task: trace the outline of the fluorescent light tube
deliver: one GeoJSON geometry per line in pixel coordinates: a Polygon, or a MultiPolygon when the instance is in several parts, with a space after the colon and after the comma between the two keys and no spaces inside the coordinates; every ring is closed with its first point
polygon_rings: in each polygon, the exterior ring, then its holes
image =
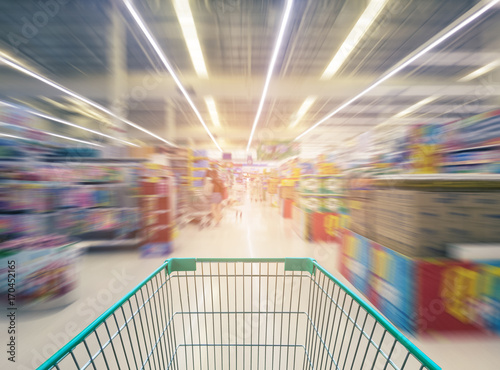
{"type": "Polygon", "coordinates": [[[214,99],[212,96],[207,96],[206,98],[205,96],[205,101],[208,108],[211,119],[215,126],[220,127],[221,125],[216,107],[214,99]]]}
{"type": "Polygon", "coordinates": [[[473,22],[495,6],[500,2],[500,0],[492,0],[492,1],[483,6],[478,10],[426,47],[382,77],[375,82],[363,91],[344,103],[312,126],[294,139],[295,142],[306,135],[345,108],[362,97],[375,88],[395,75],[421,57],[473,22]]]}
{"type": "Polygon", "coordinates": [[[412,113],[417,110],[421,107],[430,103],[436,100],[438,98],[433,96],[422,100],[415,104],[400,112],[393,117],[396,118],[400,118],[412,113]]]}
{"type": "Polygon", "coordinates": [[[127,8],[138,25],[141,30],[144,34],[155,51],[167,70],[171,75],[178,87],[193,110],[198,119],[206,131],[209,136],[216,146],[221,153],[223,151],[215,139],[192,100],[184,87],[178,77],[170,63],[152,34],[147,27],[145,23],[129,0],[123,0],[127,8]]]}
{"type": "Polygon", "coordinates": [[[101,105],[51,80],[37,73],[36,73],[21,65],[22,63],[0,51],[0,61],[15,69],[36,79],[56,89],[81,101],[86,103],[103,112],[139,130],[144,132],[169,145],[175,147],[175,145],[167,140],[136,124],[124,118],[119,116],[101,105]]]}
{"type": "Polygon", "coordinates": [[[208,78],[208,74],[204,59],[195,24],[188,0],[174,0],[174,6],[177,16],[193,65],[198,76],[202,78],[208,78]]]}
{"type": "Polygon", "coordinates": [[[500,61],[497,60],[490,63],[480,68],[465,76],[458,80],[458,82],[467,82],[479,77],[493,70],[499,66],[500,65],[500,61]]]}
{"type": "Polygon", "coordinates": [[[285,29],[289,19],[292,7],[293,0],[287,0],[281,24],[276,43],[272,56],[268,70],[260,102],[258,108],[256,116],[254,121],[249,139],[246,150],[249,151],[258,122],[261,114],[274,68],[279,50],[283,39],[285,29]]]}
{"type": "Polygon", "coordinates": [[[373,23],[380,13],[388,0],[371,0],[367,7],[333,58],[325,70],[320,79],[325,80],[332,78],[341,67],[359,42],[373,23]]]}
{"type": "Polygon", "coordinates": [[[295,116],[295,120],[291,123],[289,127],[291,128],[295,127],[307,112],[315,101],[316,100],[316,96],[310,96],[305,99],[295,116]]]}
{"type": "Polygon", "coordinates": [[[12,107],[16,109],[24,110],[26,112],[39,117],[66,125],[86,131],[109,139],[118,141],[131,146],[139,147],[139,145],[111,136],[95,130],[90,129],[86,127],[75,124],[65,120],[61,119],[33,110],[20,106],[1,101],[0,100],[0,104],[12,107]]]}

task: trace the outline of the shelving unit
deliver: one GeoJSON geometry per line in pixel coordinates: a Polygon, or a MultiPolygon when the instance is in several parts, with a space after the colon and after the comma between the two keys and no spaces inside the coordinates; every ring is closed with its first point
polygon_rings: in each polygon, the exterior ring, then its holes
{"type": "Polygon", "coordinates": [[[189,176],[189,188],[192,189],[199,188],[203,186],[203,182],[206,172],[209,168],[208,164],[209,158],[206,156],[194,155],[191,151],[190,155],[190,159],[189,163],[190,167],[189,176]],[[206,165],[203,165],[200,167],[195,166],[196,163],[202,161],[206,161],[206,165]],[[199,176],[201,171],[203,176],[199,176]]]}
{"type": "Polygon", "coordinates": [[[173,206],[173,190],[175,186],[174,178],[168,173],[168,167],[150,163],[145,165],[146,168],[141,179],[140,201],[142,218],[143,244],[142,249],[144,255],[167,255],[172,249],[172,241],[174,233],[175,223],[175,214],[173,206]]]}
{"type": "Polygon", "coordinates": [[[175,179],[176,199],[174,207],[178,218],[181,214],[182,210],[186,207],[188,196],[187,191],[189,184],[190,173],[189,156],[189,151],[187,150],[183,152],[186,155],[179,155],[182,153],[176,152],[168,156],[170,164],[170,169],[174,175],[175,179]]]}

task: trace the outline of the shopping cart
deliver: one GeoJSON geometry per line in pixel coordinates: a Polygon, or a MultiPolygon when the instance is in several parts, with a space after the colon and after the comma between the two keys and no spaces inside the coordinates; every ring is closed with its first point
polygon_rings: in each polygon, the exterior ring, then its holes
{"type": "Polygon", "coordinates": [[[201,229],[202,228],[208,226],[212,220],[211,204],[208,196],[204,195],[202,189],[197,189],[189,192],[187,198],[186,206],[181,209],[179,213],[178,220],[178,225],[180,229],[185,226],[191,222],[196,221],[201,229]]]}
{"type": "Polygon", "coordinates": [[[388,321],[312,259],[302,258],[270,259],[174,259],[168,260],[139,285],[109,309],[46,362],[39,369],[262,369],[440,369],[437,365],[418,349],[388,321]]]}
{"type": "Polygon", "coordinates": [[[243,207],[245,200],[245,189],[244,185],[240,184],[234,184],[229,193],[229,197],[223,203],[225,211],[231,211],[235,212],[236,218],[241,218],[242,216],[243,207]]]}

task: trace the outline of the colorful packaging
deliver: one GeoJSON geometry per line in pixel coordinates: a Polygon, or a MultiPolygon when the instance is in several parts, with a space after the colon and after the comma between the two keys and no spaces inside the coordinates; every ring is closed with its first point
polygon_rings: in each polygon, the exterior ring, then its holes
{"type": "Polygon", "coordinates": [[[312,193],[316,194],[320,193],[321,189],[321,181],[319,177],[312,175],[308,175],[306,176],[302,176],[300,180],[300,191],[304,193],[312,193]]]}
{"type": "Polygon", "coordinates": [[[346,276],[353,285],[357,289],[364,295],[368,296],[369,292],[369,284],[370,244],[369,240],[361,236],[346,229],[343,233],[342,248],[343,257],[341,262],[345,265],[344,269],[348,270],[346,276]]]}
{"type": "Polygon", "coordinates": [[[480,274],[477,286],[478,298],[481,321],[482,326],[490,329],[500,335],[500,263],[498,266],[488,265],[482,265],[480,269],[480,274]]]}
{"type": "Polygon", "coordinates": [[[383,314],[397,326],[408,332],[414,332],[415,280],[414,282],[415,271],[415,261],[377,243],[371,242],[370,265],[370,291],[369,298],[383,314]]]}
{"type": "Polygon", "coordinates": [[[320,191],[321,193],[330,194],[341,194],[342,190],[341,182],[339,177],[337,176],[326,176],[328,177],[323,176],[322,178],[321,176],[321,186],[320,191]]]}
{"type": "Polygon", "coordinates": [[[320,211],[322,212],[331,213],[339,213],[341,212],[342,204],[342,199],[336,196],[323,196],[322,198],[322,202],[320,211]]]}
{"type": "Polygon", "coordinates": [[[318,242],[337,242],[339,238],[340,228],[340,215],[336,213],[314,213],[312,216],[312,237],[313,241],[318,242]]]}
{"type": "Polygon", "coordinates": [[[481,324],[481,319],[477,305],[477,293],[476,288],[479,275],[477,264],[447,260],[420,260],[417,266],[417,295],[415,308],[417,317],[416,324],[417,333],[446,332],[476,332],[486,330],[481,324]]]}

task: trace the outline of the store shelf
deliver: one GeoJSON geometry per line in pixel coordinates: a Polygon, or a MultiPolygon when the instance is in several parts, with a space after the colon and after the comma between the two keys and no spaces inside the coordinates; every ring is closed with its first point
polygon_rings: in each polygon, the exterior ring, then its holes
{"type": "Polygon", "coordinates": [[[316,177],[320,178],[327,177],[342,177],[342,175],[338,174],[304,174],[306,175],[301,175],[300,178],[307,177],[316,177]]]}
{"type": "Polygon", "coordinates": [[[486,149],[495,148],[497,147],[500,148],[500,143],[496,143],[498,144],[492,144],[475,146],[467,148],[447,149],[442,149],[438,152],[443,153],[450,153],[459,152],[470,151],[486,149]]]}
{"type": "Polygon", "coordinates": [[[441,166],[447,166],[445,167],[451,166],[470,165],[489,164],[495,164],[499,163],[498,161],[486,160],[470,160],[468,161],[446,162],[442,163],[441,166]]]}
{"type": "Polygon", "coordinates": [[[147,162],[147,159],[131,158],[112,158],[90,157],[48,157],[44,158],[44,162],[70,162],[79,164],[80,163],[84,164],[89,163],[95,163],[104,164],[108,163],[113,164],[119,164],[127,162],[134,163],[142,163],[147,162]]]}
{"type": "Polygon", "coordinates": [[[119,247],[136,246],[142,243],[145,240],[142,238],[133,238],[131,239],[109,240],[102,240],[84,241],[76,243],[75,246],[79,248],[106,247],[119,247]]]}
{"type": "Polygon", "coordinates": [[[327,196],[338,197],[342,197],[344,196],[338,193],[315,193],[299,192],[298,194],[302,196],[302,195],[307,196],[327,196]]]}
{"type": "Polygon", "coordinates": [[[500,174],[459,174],[448,174],[413,174],[391,175],[386,175],[374,177],[375,180],[388,181],[500,181],[500,174]]]}

